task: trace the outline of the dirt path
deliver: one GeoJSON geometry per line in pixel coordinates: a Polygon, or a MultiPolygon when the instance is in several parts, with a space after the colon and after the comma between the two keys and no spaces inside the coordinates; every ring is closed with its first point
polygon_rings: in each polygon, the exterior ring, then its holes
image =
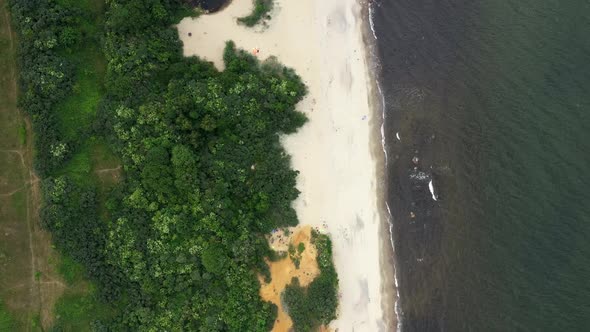
{"type": "Polygon", "coordinates": [[[33,169],[33,133],[30,121],[21,110],[16,108],[16,101],[18,92],[15,51],[16,41],[11,25],[6,0],[0,0],[0,43],[4,45],[0,51],[0,134],[3,138],[0,142],[0,171],[4,180],[0,185],[0,276],[0,297],[14,316],[19,330],[32,331],[37,321],[45,331],[51,326],[53,318],[53,308],[56,301],[66,288],[56,271],[57,254],[52,249],[50,235],[39,226],[39,211],[41,198],[40,181],[33,169]],[[19,133],[23,128],[26,132],[25,143],[20,142],[19,133]]]}
{"type": "Polygon", "coordinates": [[[94,171],[95,173],[100,175],[101,174],[106,173],[115,172],[115,174],[118,174],[122,168],[122,166],[120,165],[114,168],[110,168],[98,169],[94,171]]]}

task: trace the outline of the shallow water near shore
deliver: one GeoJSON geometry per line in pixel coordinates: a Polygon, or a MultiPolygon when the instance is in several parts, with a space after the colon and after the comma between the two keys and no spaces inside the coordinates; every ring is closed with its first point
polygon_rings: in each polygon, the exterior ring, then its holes
{"type": "Polygon", "coordinates": [[[580,0],[565,3],[556,1],[510,0],[502,2],[451,0],[435,2],[406,0],[380,1],[371,4],[381,74],[380,82],[386,105],[384,134],[388,161],[389,203],[392,215],[404,331],[579,330],[590,327],[590,241],[589,174],[590,152],[590,3],[580,0]]]}
{"type": "Polygon", "coordinates": [[[186,2],[188,3],[194,7],[198,7],[210,13],[212,13],[221,10],[231,2],[231,0],[190,0],[186,2]]]}

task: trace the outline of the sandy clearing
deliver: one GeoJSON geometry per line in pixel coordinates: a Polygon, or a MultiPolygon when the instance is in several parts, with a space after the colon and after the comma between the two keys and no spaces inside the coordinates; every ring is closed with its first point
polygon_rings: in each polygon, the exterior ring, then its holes
{"type": "Polygon", "coordinates": [[[295,229],[290,229],[293,233],[288,237],[283,237],[288,240],[284,243],[276,244],[281,250],[287,252],[290,243],[297,249],[299,243],[304,243],[305,249],[301,254],[299,268],[297,268],[292,260],[289,256],[275,262],[268,262],[271,274],[271,282],[267,284],[261,281],[262,286],[260,292],[262,299],[275,303],[278,307],[278,316],[272,331],[277,332],[288,331],[292,326],[292,321],[288,315],[284,312],[281,299],[282,292],[288,284],[290,284],[293,277],[297,277],[302,287],[308,286],[319,274],[319,270],[316,259],[317,253],[315,246],[311,244],[311,226],[305,226],[295,229]]]}

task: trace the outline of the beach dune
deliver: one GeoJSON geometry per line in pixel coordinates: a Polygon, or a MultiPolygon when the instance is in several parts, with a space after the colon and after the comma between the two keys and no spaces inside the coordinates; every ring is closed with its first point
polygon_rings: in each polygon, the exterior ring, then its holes
{"type": "Polygon", "coordinates": [[[297,107],[311,120],[296,133],[283,137],[282,141],[287,151],[292,157],[292,167],[300,172],[297,183],[301,194],[294,204],[301,224],[318,228],[332,236],[335,264],[340,282],[340,305],[337,319],[329,326],[340,331],[393,331],[395,327],[392,298],[393,281],[387,279],[392,268],[383,263],[389,260],[382,251],[389,235],[383,232],[385,222],[382,217],[380,197],[381,151],[375,148],[381,122],[381,114],[371,110],[372,83],[363,41],[364,23],[361,18],[362,6],[355,0],[277,0],[267,27],[247,28],[236,23],[236,18],[248,14],[252,7],[252,0],[234,0],[227,8],[215,14],[183,19],[178,26],[179,35],[184,44],[184,55],[190,56],[196,55],[215,64],[219,69],[223,69],[222,54],[226,40],[233,40],[237,47],[247,50],[258,49],[261,60],[275,55],[280,63],[295,69],[309,89],[309,93],[297,107]]]}

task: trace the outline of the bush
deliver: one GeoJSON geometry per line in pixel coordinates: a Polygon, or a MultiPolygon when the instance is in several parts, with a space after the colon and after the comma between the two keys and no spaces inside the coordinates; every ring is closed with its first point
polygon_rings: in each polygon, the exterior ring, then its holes
{"type": "Polygon", "coordinates": [[[267,14],[272,10],[273,4],[273,0],[254,0],[254,6],[253,10],[251,14],[247,16],[238,18],[238,22],[243,24],[249,27],[252,27],[261,22],[263,22],[268,19],[270,19],[270,15],[267,14]]]}

